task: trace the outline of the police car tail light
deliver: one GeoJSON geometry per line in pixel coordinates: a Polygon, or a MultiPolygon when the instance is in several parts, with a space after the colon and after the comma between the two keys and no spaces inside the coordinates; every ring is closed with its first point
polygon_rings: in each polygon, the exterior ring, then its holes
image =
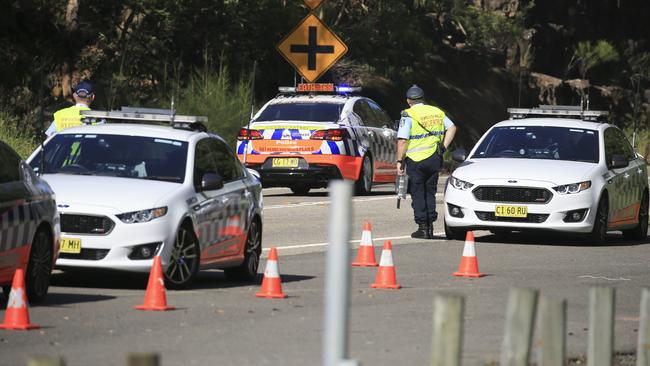
{"type": "Polygon", "coordinates": [[[238,135],[237,139],[241,141],[244,140],[257,140],[262,139],[264,138],[262,134],[259,130],[250,130],[245,128],[241,128],[238,135]]]}
{"type": "Polygon", "coordinates": [[[449,179],[449,184],[453,187],[460,190],[466,190],[471,188],[475,185],[474,184],[455,178],[454,176],[450,176],[449,179]]]}
{"type": "Polygon", "coordinates": [[[345,129],[329,129],[325,130],[317,130],[311,135],[310,139],[315,140],[322,140],[341,141],[349,137],[348,131],[345,129]]]}
{"type": "Polygon", "coordinates": [[[167,211],[167,207],[162,207],[158,208],[137,211],[129,212],[117,215],[116,216],[123,222],[128,224],[135,223],[139,223],[148,222],[152,220],[166,215],[167,211]]]}
{"type": "Polygon", "coordinates": [[[584,181],[582,182],[574,183],[570,184],[562,185],[554,187],[553,188],[555,191],[561,194],[574,194],[582,191],[587,189],[591,187],[591,181],[584,181]]]}

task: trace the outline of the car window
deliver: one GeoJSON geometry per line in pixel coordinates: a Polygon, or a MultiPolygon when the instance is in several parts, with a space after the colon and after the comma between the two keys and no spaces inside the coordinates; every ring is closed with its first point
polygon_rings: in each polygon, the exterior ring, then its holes
{"type": "Polygon", "coordinates": [[[18,181],[20,180],[20,164],[21,158],[8,146],[0,142],[0,183],[6,183],[18,181]]]}
{"type": "MultiPolygon", "coordinates": [[[[74,174],[108,176],[114,176],[127,178],[156,180],[180,183],[184,181],[186,168],[187,152],[187,142],[150,137],[102,134],[57,134],[45,146],[45,173],[74,174]]],[[[40,169],[40,153],[29,162],[33,169],[40,169]]]]}
{"type": "Polygon", "coordinates": [[[285,103],[271,104],[266,106],[255,119],[254,122],[275,121],[298,121],[321,122],[338,122],[343,108],[344,104],[340,103],[295,102],[297,103],[285,103]]]}
{"type": "Polygon", "coordinates": [[[594,130],[575,128],[536,126],[506,126],[493,128],[479,145],[472,157],[477,158],[514,158],[563,160],[597,163],[599,159],[598,132],[594,130]]]}
{"type": "Polygon", "coordinates": [[[197,142],[195,150],[193,178],[195,187],[199,187],[201,185],[201,181],[204,174],[209,173],[217,174],[217,168],[216,161],[219,159],[216,151],[210,148],[211,143],[211,139],[206,138],[197,142]]]}
{"type": "Polygon", "coordinates": [[[614,127],[611,127],[606,130],[604,134],[605,150],[606,161],[608,165],[611,163],[613,155],[622,155],[626,157],[630,161],[635,159],[634,151],[624,135],[620,130],[614,127]]]}
{"type": "Polygon", "coordinates": [[[375,122],[376,120],[377,127],[389,127],[393,125],[393,123],[389,116],[378,105],[372,101],[368,101],[368,103],[375,117],[375,122]]]}
{"type": "Polygon", "coordinates": [[[217,172],[224,178],[224,182],[228,182],[243,178],[244,176],[243,168],[239,161],[230,148],[226,144],[219,140],[213,138],[209,139],[209,144],[215,158],[215,162],[217,167],[217,172]]]}
{"type": "Polygon", "coordinates": [[[374,114],[365,100],[359,100],[354,103],[353,112],[357,114],[361,120],[364,125],[373,127],[377,127],[375,121],[374,114]]]}

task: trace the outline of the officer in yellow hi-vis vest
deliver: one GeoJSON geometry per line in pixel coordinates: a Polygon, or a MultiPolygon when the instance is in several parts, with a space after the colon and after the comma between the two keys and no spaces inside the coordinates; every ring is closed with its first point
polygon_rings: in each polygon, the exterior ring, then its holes
{"type": "Polygon", "coordinates": [[[81,118],[80,111],[85,110],[90,110],[90,106],[94,100],[95,97],[92,86],[88,81],[82,81],[75,87],[73,95],[76,105],[62,109],[54,113],[54,120],[46,131],[46,135],[49,136],[64,129],[81,125],[81,118]]]}
{"type": "Polygon", "coordinates": [[[397,138],[397,171],[399,175],[408,174],[409,178],[412,207],[414,211],[414,219],[419,228],[411,234],[411,238],[433,239],[433,223],[437,220],[436,203],[436,193],[438,178],[438,172],[442,165],[444,152],[451,143],[456,132],[456,127],[440,108],[424,104],[424,92],[418,85],[414,85],[406,92],[407,102],[410,107],[402,112],[397,138]]]}

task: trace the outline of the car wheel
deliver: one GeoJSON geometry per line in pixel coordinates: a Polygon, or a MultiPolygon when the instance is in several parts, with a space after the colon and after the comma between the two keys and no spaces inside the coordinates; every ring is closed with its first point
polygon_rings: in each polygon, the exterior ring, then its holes
{"type": "Polygon", "coordinates": [[[171,253],[168,266],[165,272],[165,278],[167,287],[173,289],[179,289],[187,287],[195,278],[199,268],[200,253],[198,241],[193,232],[187,225],[183,225],[179,228],[171,253]]]}
{"type": "Polygon", "coordinates": [[[607,235],[608,211],[608,200],[606,196],[601,198],[598,204],[596,215],[592,231],[590,235],[590,239],[596,244],[605,244],[607,235]]]}
{"type": "Polygon", "coordinates": [[[308,186],[303,184],[298,184],[290,187],[291,191],[296,195],[307,195],[309,192],[311,188],[311,187],[308,186]]]}
{"type": "Polygon", "coordinates": [[[453,228],[444,223],[445,235],[448,240],[465,240],[466,230],[458,228],[453,228]]]}
{"type": "Polygon", "coordinates": [[[36,233],[33,240],[30,252],[27,268],[25,274],[25,280],[26,294],[29,302],[34,303],[42,302],[45,298],[48,291],[53,265],[52,261],[53,255],[52,241],[49,234],[46,229],[41,228],[36,233]]]}
{"type": "Polygon", "coordinates": [[[253,281],[257,276],[262,248],[260,224],[257,220],[253,220],[246,238],[244,261],[240,266],[226,269],[224,271],[226,278],[231,281],[253,281]]]}
{"type": "Polygon", "coordinates": [[[649,193],[645,192],[641,201],[638,217],[639,222],[635,228],[627,230],[623,230],[623,235],[626,239],[635,240],[642,240],[646,238],[648,233],[648,224],[649,216],[648,218],[649,200],[648,194],[649,193]]]}
{"type": "Polygon", "coordinates": [[[11,286],[9,285],[5,285],[7,286],[2,286],[2,290],[6,300],[10,299],[9,298],[10,293],[11,289],[11,286]]]}
{"type": "Polygon", "coordinates": [[[371,192],[372,186],[373,169],[372,162],[369,155],[364,155],[363,161],[360,172],[359,177],[355,185],[357,195],[367,195],[371,192]]]}

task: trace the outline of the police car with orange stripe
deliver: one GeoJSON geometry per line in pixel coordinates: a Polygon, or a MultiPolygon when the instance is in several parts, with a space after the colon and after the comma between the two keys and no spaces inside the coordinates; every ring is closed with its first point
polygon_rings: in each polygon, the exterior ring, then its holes
{"type": "Polygon", "coordinates": [[[373,184],[395,182],[396,133],[393,122],[385,111],[371,99],[353,94],[361,89],[330,84],[300,84],[296,87],[281,87],[279,95],[265,104],[253,118],[250,124],[241,129],[238,137],[237,154],[243,163],[260,173],[262,182],[265,187],[281,186],[288,187],[296,194],[307,194],[311,188],[326,187],[330,179],[345,179],[355,181],[357,194],[365,195],[371,191],[373,184]]]}

